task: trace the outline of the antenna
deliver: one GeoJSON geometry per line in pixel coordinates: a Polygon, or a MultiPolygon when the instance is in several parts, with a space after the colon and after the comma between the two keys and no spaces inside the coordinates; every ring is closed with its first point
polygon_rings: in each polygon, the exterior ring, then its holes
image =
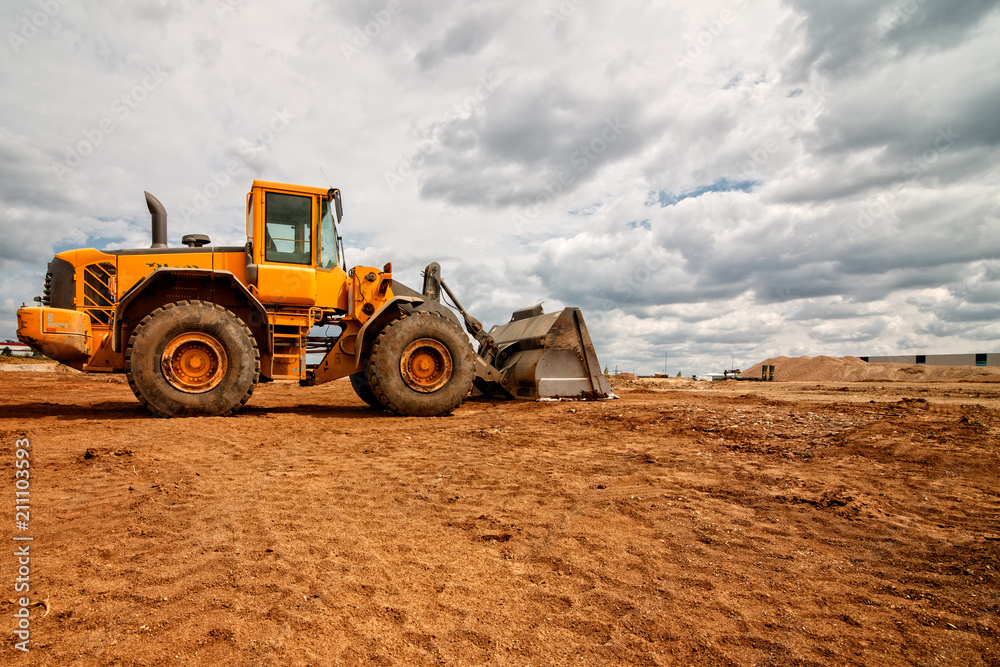
{"type": "Polygon", "coordinates": [[[332,189],[333,189],[332,183],[323,170],[323,169],[320,165],[319,169],[324,178],[327,182],[331,190],[332,189]]]}

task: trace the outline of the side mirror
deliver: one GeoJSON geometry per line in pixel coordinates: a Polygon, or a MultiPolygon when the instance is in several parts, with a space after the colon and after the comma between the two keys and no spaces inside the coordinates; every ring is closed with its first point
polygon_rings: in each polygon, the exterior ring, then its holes
{"type": "Polygon", "coordinates": [[[335,208],[338,223],[342,222],[343,216],[343,209],[341,197],[341,193],[339,189],[331,188],[330,193],[332,196],[335,208]]]}

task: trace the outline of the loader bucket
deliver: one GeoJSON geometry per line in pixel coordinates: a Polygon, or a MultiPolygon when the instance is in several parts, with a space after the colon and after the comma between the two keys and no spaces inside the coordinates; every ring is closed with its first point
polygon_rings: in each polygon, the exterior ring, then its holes
{"type": "Polygon", "coordinates": [[[540,306],[516,311],[508,324],[494,326],[489,332],[497,346],[492,365],[500,371],[502,387],[516,398],[532,400],[565,398],[582,399],[596,399],[613,397],[612,388],[603,374],[581,312],[578,308],[565,308],[561,312],[544,314],[540,306]]]}

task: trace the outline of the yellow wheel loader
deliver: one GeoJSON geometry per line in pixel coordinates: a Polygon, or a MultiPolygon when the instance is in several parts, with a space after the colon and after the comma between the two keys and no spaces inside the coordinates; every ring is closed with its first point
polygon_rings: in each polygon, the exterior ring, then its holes
{"type": "Polygon", "coordinates": [[[539,306],[515,312],[510,322],[488,330],[466,312],[433,263],[426,268],[422,292],[394,281],[391,266],[346,268],[338,229],[343,213],[340,190],[255,180],[246,200],[246,246],[214,248],[205,234],[184,235],[183,247],[167,248],[166,210],[153,195],[145,194],[152,221],[151,248],[116,250],[79,249],[60,253],[48,265],[43,295],[34,299],[39,305],[18,309],[18,338],[38,352],[79,370],[91,372],[124,372],[137,399],[157,416],[229,415],[247,403],[258,381],[289,380],[312,386],[348,376],[357,394],[370,406],[403,415],[432,416],[451,413],[471,392],[518,399],[611,397],[582,316],[576,307],[545,315],[539,306]],[[311,335],[316,327],[336,325],[333,335],[311,335]],[[449,297],[462,319],[442,303],[442,292],[449,297]]]}

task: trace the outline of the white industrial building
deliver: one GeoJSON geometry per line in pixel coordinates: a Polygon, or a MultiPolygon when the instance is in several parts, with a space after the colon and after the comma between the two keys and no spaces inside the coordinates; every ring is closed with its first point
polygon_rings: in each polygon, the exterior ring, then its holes
{"type": "Polygon", "coordinates": [[[872,363],[922,364],[940,366],[1000,366],[1000,353],[973,353],[971,354],[912,355],[880,356],[872,356],[860,357],[861,360],[872,363]]]}
{"type": "Polygon", "coordinates": [[[32,351],[26,344],[16,341],[6,340],[8,341],[0,342],[0,353],[4,348],[9,349],[12,356],[22,356],[24,357],[31,356],[32,351]]]}

